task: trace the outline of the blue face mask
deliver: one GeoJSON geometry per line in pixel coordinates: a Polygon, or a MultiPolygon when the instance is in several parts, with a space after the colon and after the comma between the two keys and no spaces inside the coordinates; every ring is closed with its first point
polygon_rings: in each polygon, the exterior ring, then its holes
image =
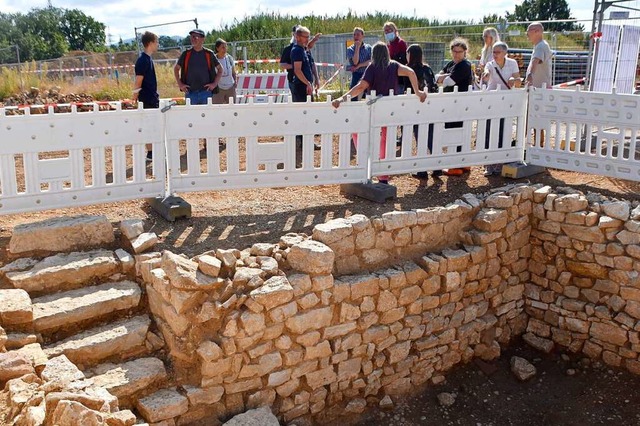
{"type": "Polygon", "coordinates": [[[391,32],[393,33],[385,33],[385,38],[388,42],[392,42],[396,37],[395,32],[391,32]]]}

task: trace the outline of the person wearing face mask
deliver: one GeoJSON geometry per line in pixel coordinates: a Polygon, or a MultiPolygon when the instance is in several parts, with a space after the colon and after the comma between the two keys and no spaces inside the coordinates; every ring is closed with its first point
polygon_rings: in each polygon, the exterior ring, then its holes
{"type": "MultiPolygon", "coordinates": [[[[407,65],[407,44],[400,36],[396,24],[389,21],[384,24],[383,28],[385,40],[389,51],[390,58],[395,61],[403,65],[407,65]]],[[[398,94],[404,94],[407,82],[404,77],[399,77],[399,81],[398,94]]]]}

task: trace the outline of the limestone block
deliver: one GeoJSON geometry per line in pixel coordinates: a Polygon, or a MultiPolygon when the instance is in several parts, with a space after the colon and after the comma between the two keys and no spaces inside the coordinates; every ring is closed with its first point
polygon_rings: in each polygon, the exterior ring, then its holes
{"type": "Polygon", "coordinates": [[[366,296],[373,296],[377,295],[380,289],[379,286],[379,279],[374,275],[369,274],[367,275],[359,275],[342,277],[342,282],[346,282],[350,287],[350,291],[351,299],[355,301],[366,296]]]}
{"type": "Polygon", "coordinates": [[[521,381],[525,381],[533,377],[537,372],[536,368],[530,362],[523,358],[514,356],[510,360],[511,370],[516,377],[521,381]]]}
{"type": "Polygon", "coordinates": [[[616,234],[616,239],[624,245],[635,245],[640,244],[640,233],[631,232],[627,230],[623,230],[616,234]]]}
{"type": "Polygon", "coordinates": [[[272,257],[266,256],[257,256],[257,260],[260,266],[260,269],[264,271],[267,275],[274,275],[278,274],[279,265],[276,259],[272,257]]]}
{"type": "Polygon", "coordinates": [[[175,254],[167,250],[165,250],[162,255],[162,266],[170,281],[173,286],[180,289],[198,289],[199,285],[196,275],[198,267],[198,263],[175,254]]]}
{"type": "Polygon", "coordinates": [[[257,408],[235,416],[224,424],[223,426],[280,426],[278,420],[267,406],[261,408],[257,408]]]}
{"type": "Polygon", "coordinates": [[[447,259],[447,271],[451,272],[456,271],[464,271],[467,269],[471,256],[469,253],[463,250],[446,249],[442,251],[442,256],[447,259]]]}
{"type": "Polygon", "coordinates": [[[260,268],[240,267],[242,268],[237,268],[234,274],[233,278],[233,282],[235,286],[241,285],[245,285],[255,277],[265,277],[267,273],[260,268]]]}
{"type": "Polygon", "coordinates": [[[514,205],[514,199],[511,197],[500,193],[496,193],[491,195],[485,199],[485,205],[490,208],[506,209],[514,205]]]}
{"type": "Polygon", "coordinates": [[[10,352],[0,353],[0,382],[4,382],[30,373],[34,373],[34,367],[31,360],[27,355],[12,351],[10,352]]]}
{"type": "Polygon", "coordinates": [[[110,282],[95,286],[84,287],[70,291],[48,295],[33,299],[33,320],[36,331],[41,331],[53,329],[109,314],[118,311],[134,308],[138,306],[142,293],[138,284],[130,281],[110,282]]]}
{"type": "Polygon", "coordinates": [[[508,215],[506,210],[490,209],[481,209],[475,217],[472,223],[475,228],[485,232],[494,232],[503,229],[507,225],[508,215]]]}
{"type": "Polygon", "coordinates": [[[271,256],[276,246],[274,244],[264,243],[254,243],[250,249],[250,254],[253,256],[271,256]]]}
{"type": "Polygon", "coordinates": [[[385,231],[390,231],[413,226],[417,224],[417,213],[413,211],[393,211],[382,214],[382,219],[385,231]]]}
{"type": "Polygon", "coordinates": [[[119,263],[113,252],[106,250],[95,250],[86,252],[75,252],[51,256],[44,259],[28,270],[7,273],[6,277],[14,288],[21,288],[31,293],[46,290],[52,292],[57,290],[67,284],[78,284],[99,278],[109,276],[119,272],[119,263]]]}
{"type": "Polygon", "coordinates": [[[588,277],[593,278],[604,279],[608,278],[608,268],[604,266],[595,263],[583,262],[579,262],[568,260],[566,262],[566,266],[569,271],[574,274],[583,277],[588,277]]]}
{"type": "Polygon", "coordinates": [[[623,346],[628,340],[627,332],[620,327],[614,325],[603,323],[593,322],[590,329],[590,335],[599,340],[619,346],[623,346]]]}
{"type": "Polygon", "coordinates": [[[150,323],[150,319],[146,316],[139,316],[118,321],[77,334],[46,348],[45,352],[49,357],[64,354],[74,363],[91,364],[118,354],[125,353],[134,348],[143,346],[150,323]]]}
{"type": "Polygon", "coordinates": [[[337,376],[332,365],[328,367],[319,370],[307,373],[306,376],[308,385],[314,390],[320,387],[336,382],[337,376]]]}
{"type": "Polygon", "coordinates": [[[85,378],[85,375],[79,370],[77,366],[68,359],[64,354],[47,361],[41,375],[42,379],[47,381],[58,380],[65,383],[69,383],[75,380],[81,380],[85,378]]]}
{"type": "Polygon", "coordinates": [[[550,353],[553,349],[554,345],[553,341],[545,338],[539,337],[531,333],[527,333],[523,335],[523,340],[531,346],[538,350],[546,353],[550,353]]]}
{"type": "Polygon", "coordinates": [[[587,209],[588,205],[588,201],[583,195],[579,194],[568,194],[559,197],[555,199],[554,204],[554,210],[559,212],[563,212],[565,213],[582,211],[587,209]]]}
{"type": "Polygon", "coordinates": [[[332,307],[326,307],[308,311],[303,313],[298,314],[286,320],[285,325],[292,333],[298,334],[302,334],[310,330],[316,330],[331,325],[333,315],[333,311],[332,307]]]}
{"type": "Polygon", "coordinates": [[[628,202],[624,201],[615,201],[611,202],[606,202],[601,205],[602,210],[604,214],[618,220],[625,221],[629,219],[630,211],[630,206],[628,202]]]}
{"type": "Polygon", "coordinates": [[[316,225],[313,230],[312,236],[314,240],[318,241],[327,245],[330,245],[339,241],[353,234],[353,224],[347,219],[339,218],[337,219],[333,219],[325,223],[316,225]]]}
{"type": "Polygon", "coordinates": [[[135,254],[139,254],[144,252],[152,248],[157,244],[159,240],[157,235],[152,232],[147,232],[139,235],[130,241],[133,250],[135,254]]]}
{"type": "Polygon", "coordinates": [[[269,279],[260,287],[251,291],[249,295],[254,301],[262,305],[268,310],[284,304],[292,300],[294,293],[293,288],[285,276],[274,276],[269,279]]]}
{"type": "Polygon", "coordinates": [[[63,400],[58,403],[51,417],[52,419],[52,424],[63,426],[79,425],[94,426],[101,426],[105,424],[105,414],[90,409],[78,402],[74,401],[63,400]]]}
{"type": "Polygon", "coordinates": [[[40,372],[44,367],[49,357],[47,353],[46,354],[42,347],[39,343],[30,343],[15,351],[16,353],[24,355],[29,359],[36,370],[36,372],[40,372]]]}
{"type": "Polygon", "coordinates": [[[301,272],[314,275],[326,275],[331,274],[335,257],[335,253],[326,245],[320,242],[312,240],[306,240],[291,247],[287,256],[287,260],[292,268],[301,272]]]}
{"type": "Polygon", "coordinates": [[[0,289],[0,325],[4,327],[14,325],[27,324],[31,323],[33,319],[32,304],[31,299],[26,291],[21,289],[0,289]]]}
{"type": "Polygon", "coordinates": [[[93,370],[94,376],[89,380],[92,385],[106,390],[113,395],[119,398],[124,398],[132,396],[151,387],[166,381],[167,377],[167,373],[163,363],[160,359],[150,357],[137,359],[120,364],[102,364],[93,370]]]}
{"type": "Polygon", "coordinates": [[[225,384],[225,390],[226,394],[234,394],[262,388],[262,381],[259,377],[251,379],[242,381],[236,381],[232,383],[225,384]]]}
{"type": "Polygon", "coordinates": [[[146,397],[142,398],[137,401],[136,406],[145,420],[149,422],[158,422],[162,420],[173,418],[183,414],[187,412],[189,408],[188,399],[173,389],[162,389],[146,397]]]}
{"type": "Polygon", "coordinates": [[[130,219],[122,220],[119,225],[119,228],[123,236],[130,240],[135,238],[144,233],[144,224],[143,219],[137,218],[135,219],[130,219]]]}
{"type": "Polygon", "coordinates": [[[362,260],[365,265],[369,267],[377,265],[382,263],[389,259],[389,255],[387,251],[379,248],[375,248],[371,249],[363,250],[362,255],[362,260]]]}
{"type": "Polygon", "coordinates": [[[263,313],[255,313],[248,311],[244,311],[240,316],[240,322],[244,330],[249,337],[259,332],[264,331],[265,327],[265,317],[263,313]]]}
{"type": "Polygon", "coordinates": [[[214,256],[208,255],[203,255],[198,257],[198,266],[199,270],[205,274],[209,275],[213,277],[218,277],[219,273],[222,266],[222,262],[214,256]]]}
{"type": "Polygon", "coordinates": [[[115,252],[116,257],[122,266],[122,271],[125,273],[132,271],[135,266],[135,260],[134,256],[130,254],[126,251],[122,249],[117,249],[115,252]]]}
{"type": "Polygon", "coordinates": [[[113,229],[106,216],[95,216],[84,215],[72,217],[59,217],[33,223],[18,225],[14,228],[9,245],[9,251],[13,254],[18,254],[33,251],[62,252],[78,249],[84,249],[112,243],[114,239],[113,229]]]}

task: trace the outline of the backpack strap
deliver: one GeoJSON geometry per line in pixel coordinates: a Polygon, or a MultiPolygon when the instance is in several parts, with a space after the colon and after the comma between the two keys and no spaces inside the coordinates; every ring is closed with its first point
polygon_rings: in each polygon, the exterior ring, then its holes
{"type": "Polygon", "coordinates": [[[182,77],[183,82],[186,83],[186,78],[188,67],[189,62],[191,54],[191,49],[188,49],[186,52],[184,62],[182,77]]]}

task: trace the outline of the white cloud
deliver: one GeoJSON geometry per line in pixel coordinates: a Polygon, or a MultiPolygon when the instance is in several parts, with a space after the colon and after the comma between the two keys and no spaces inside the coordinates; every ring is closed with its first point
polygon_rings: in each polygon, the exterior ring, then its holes
{"type": "MultiPolygon", "coordinates": [[[[454,19],[470,19],[481,20],[483,16],[494,13],[503,15],[505,11],[514,9],[513,1],[497,0],[486,0],[480,3],[475,0],[458,0],[453,9],[449,2],[417,2],[412,6],[403,7],[384,0],[366,0],[366,10],[360,10],[341,0],[324,0],[320,2],[306,3],[295,0],[272,0],[260,3],[247,0],[238,0],[231,2],[209,2],[204,8],[202,3],[168,0],[156,0],[146,6],[130,1],[116,0],[101,2],[89,0],[67,1],[54,1],[53,6],[64,8],[76,8],[108,26],[113,40],[132,38],[136,27],[186,20],[197,18],[200,27],[208,31],[232,22],[234,18],[240,20],[245,16],[261,12],[277,12],[302,16],[311,14],[330,15],[348,12],[348,7],[352,7],[353,13],[364,13],[372,11],[391,11],[398,14],[443,20],[454,19]]],[[[43,0],[0,0],[0,10],[6,13],[17,12],[24,13],[33,7],[45,7],[47,2],[43,0]]],[[[586,20],[584,28],[589,28],[592,17],[592,10],[585,0],[568,0],[569,5],[574,17],[586,20]]],[[[185,23],[155,29],[159,34],[174,35],[186,34],[193,27],[193,23],[185,23]]]]}

